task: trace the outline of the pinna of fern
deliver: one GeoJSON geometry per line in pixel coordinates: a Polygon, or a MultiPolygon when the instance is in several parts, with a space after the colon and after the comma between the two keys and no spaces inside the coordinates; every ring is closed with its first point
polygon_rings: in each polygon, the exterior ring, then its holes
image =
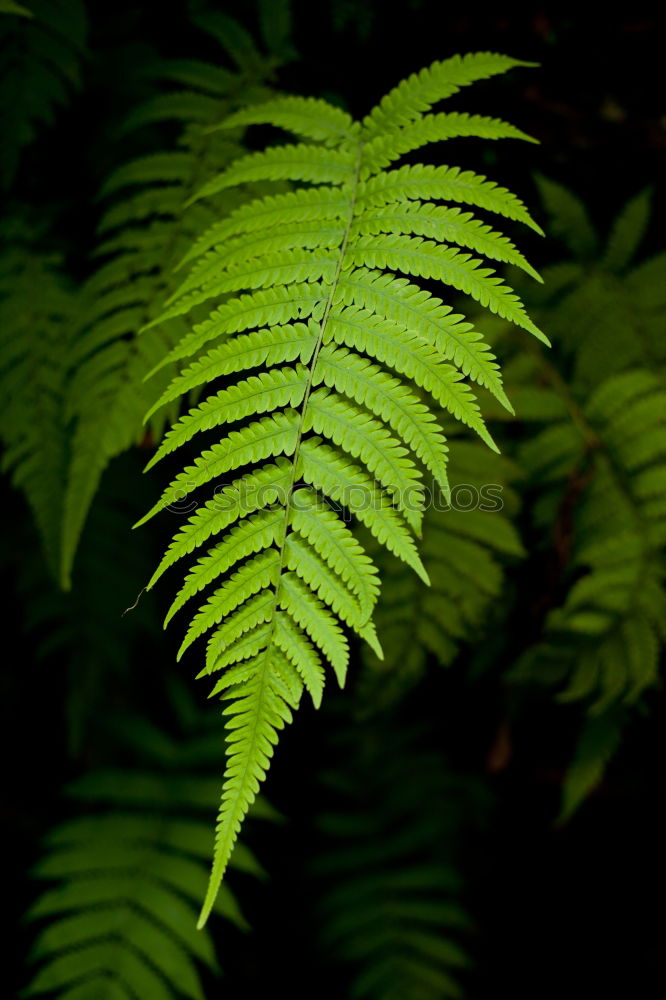
{"type": "Polygon", "coordinates": [[[166,619],[212,584],[218,586],[192,619],[179,654],[207,633],[205,675],[220,675],[212,693],[226,698],[229,749],[211,881],[200,921],[207,919],[241,824],[267,770],[280,729],[289,722],[305,687],[316,707],[321,702],[327,662],[343,685],[350,653],[345,625],[379,650],[371,618],[379,587],[377,570],[349,527],[349,513],[427,582],[417,547],[424,507],[423,472],[429,474],[447,494],[447,446],[433,410],[440,407],[495,449],[469,382],[477,382],[509,408],[497,362],[472,325],[414,279],[426,278],[465,295],[543,340],[515,294],[481,258],[533,270],[507,238],[460,206],[484,210],[539,230],[519,198],[480,175],[451,166],[393,165],[407,152],[456,136],[528,138],[508,123],[477,115],[431,112],[432,107],[464,86],[523,64],[504,56],[480,52],[439,62],[402,82],[361,122],[321,100],[284,97],[232,115],[221,127],[231,129],[262,122],[286,129],[302,140],[244,156],[204,186],[198,197],[212,197],[234,186],[261,181],[291,182],[293,190],[255,199],[217,222],[185,256],[194,265],[156,324],[208,307],[210,311],[158,365],[185,365],[147,415],[213,383],[212,392],[185,414],[166,436],[149,466],[206,431],[223,427],[223,436],[178,475],[143,521],[210,483],[216,496],[200,506],[176,535],[148,585],[152,587],[167,569],[212,539],[216,544],[191,567],[166,619]]]}

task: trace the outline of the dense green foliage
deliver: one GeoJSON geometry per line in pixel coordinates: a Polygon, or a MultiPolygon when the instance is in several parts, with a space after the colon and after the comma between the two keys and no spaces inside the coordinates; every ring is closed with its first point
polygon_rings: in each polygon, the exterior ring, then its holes
{"type": "MultiPolygon", "coordinates": [[[[444,56],[426,68],[395,66],[404,79],[359,120],[352,115],[378,95],[291,86],[283,81],[300,62],[287,4],[264,0],[240,23],[220,3],[183,2],[169,45],[140,41],[142,12],[127,13],[125,42],[99,41],[109,23],[79,0],[0,2],[1,185],[6,197],[0,252],[0,437],[9,498],[2,567],[15,590],[14,603],[38,731],[54,716],[62,746],[37,749],[50,786],[28,840],[37,851],[23,933],[32,939],[32,977],[24,993],[73,1000],[162,1000],[216,996],[228,965],[238,995],[257,966],[275,966],[298,919],[335,995],[384,1000],[470,997],[483,944],[477,930],[474,850],[494,837],[487,773],[502,772],[523,729],[545,716],[562,737],[550,820],[568,823],[603,780],[636,720],[645,721],[658,694],[666,631],[666,261],[651,223],[655,191],[642,189],[603,230],[574,191],[530,169],[535,146],[494,141],[533,138],[497,115],[523,104],[522,80],[540,76],[535,64],[488,52],[444,56]],[[68,142],[90,120],[89,162],[76,164],[69,205],[39,158],[68,142]],[[263,907],[283,924],[268,955],[249,958],[237,941],[262,920],[263,907]],[[280,737],[282,744],[266,792],[288,823],[259,794],[280,737]],[[513,164],[526,202],[507,189],[513,164]],[[300,725],[282,735],[298,708],[300,725]]],[[[339,0],[330,23],[362,37],[369,24],[339,0]]]]}

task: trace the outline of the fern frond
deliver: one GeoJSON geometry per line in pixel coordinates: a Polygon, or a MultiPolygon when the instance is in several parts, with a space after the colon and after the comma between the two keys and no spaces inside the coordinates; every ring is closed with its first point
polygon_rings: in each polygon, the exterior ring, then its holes
{"type": "Polygon", "coordinates": [[[149,468],[164,456],[182,445],[197,433],[229,422],[287,406],[297,407],[304,397],[307,381],[307,370],[303,365],[295,369],[283,368],[260,373],[219,392],[182,418],[166,436],[159,450],[146,468],[149,468]]]}
{"type": "MultiPolygon", "coordinates": [[[[251,330],[255,326],[263,327],[266,323],[279,324],[288,324],[290,320],[310,317],[321,318],[322,310],[322,286],[315,281],[286,288],[280,286],[270,289],[261,289],[254,293],[233,298],[212,313],[210,317],[184,338],[149,374],[151,376],[166,364],[196,355],[209,341],[217,339],[227,334],[251,330]]],[[[275,327],[269,327],[267,331],[253,331],[255,336],[263,336],[269,347],[276,334],[269,332],[275,327]]],[[[172,398],[178,398],[178,391],[174,397],[162,397],[155,406],[155,410],[172,398]]]]}
{"type": "Polygon", "coordinates": [[[354,166],[353,150],[337,150],[316,145],[296,144],[272,148],[262,152],[252,153],[242,158],[198,191],[196,198],[209,197],[229,188],[254,182],[286,180],[294,182],[303,181],[315,184],[343,185],[354,166]]]}
{"type": "MultiPolygon", "coordinates": [[[[384,308],[386,301],[384,295],[387,282],[394,290],[398,280],[369,272],[369,283],[356,285],[347,280],[340,293],[352,303],[363,303],[363,307],[341,309],[330,323],[330,337],[339,343],[362,351],[408,377],[433,397],[434,401],[476,432],[492,450],[497,449],[485,425],[473,392],[462,379],[462,375],[454,366],[441,363],[442,352],[438,343],[429,343],[426,337],[431,331],[429,317],[426,318],[425,330],[426,336],[415,334],[407,325],[408,316],[419,312],[421,294],[415,286],[408,286],[409,297],[402,301],[389,300],[388,308],[384,308]],[[402,317],[405,322],[394,321],[393,316],[402,317]]],[[[483,375],[487,381],[496,380],[494,361],[489,358],[483,375]]],[[[405,290],[403,285],[397,285],[400,295],[405,290]]],[[[435,299],[433,307],[436,312],[438,304],[435,299]]]]}
{"type": "Polygon", "coordinates": [[[190,572],[178,597],[173,603],[165,619],[165,626],[174,614],[195,594],[244,558],[271,545],[277,539],[281,523],[279,511],[263,510],[248,517],[230,532],[225,545],[216,546],[208,555],[199,560],[190,572]]]}
{"type": "MultiPolygon", "coordinates": [[[[240,235],[253,233],[273,226],[313,222],[321,223],[344,219],[348,203],[343,196],[327,190],[306,188],[277,195],[268,195],[260,202],[254,201],[248,205],[239,207],[229,217],[213,224],[194,244],[182,260],[180,267],[217,246],[224,247],[225,241],[240,235]]],[[[215,257],[211,257],[209,261],[214,262],[215,257]]]]}
{"type": "MultiPolygon", "coordinates": [[[[375,327],[382,319],[386,325],[380,332],[384,334],[391,325],[394,331],[393,342],[401,334],[416,345],[410,353],[434,352],[453,362],[461,371],[491,391],[500,402],[511,409],[504,392],[497,364],[489,349],[472,327],[439,300],[401,278],[359,268],[349,277],[343,277],[339,294],[342,301],[366,310],[375,327]]],[[[333,328],[356,319],[355,325],[367,328],[366,316],[354,317],[348,309],[333,318],[333,328]]],[[[441,396],[435,396],[437,402],[446,407],[441,396]]],[[[474,428],[482,435],[482,423],[474,428]]],[[[399,364],[392,364],[398,371],[402,370],[399,364]]],[[[393,349],[393,344],[389,342],[389,351],[393,349]]]]}
{"type": "Polygon", "coordinates": [[[354,406],[343,397],[325,390],[317,390],[311,394],[306,418],[303,425],[304,432],[311,430],[328,439],[362,462],[390,495],[396,507],[414,530],[418,533],[423,503],[423,496],[420,473],[409,457],[408,451],[399,444],[382,423],[354,406]]]}
{"type": "MultiPolygon", "coordinates": [[[[24,994],[121,998],[140,996],[168,999],[179,997],[204,1000],[199,967],[219,973],[211,936],[196,932],[194,908],[206,883],[205,861],[209,852],[211,810],[215,810],[216,788],[207,775],[211,745],[204,733],[182,745],[144,723],[135,726],[143,757],[154,757],[148,770],[110,770],[90,772],[67,790],[79,804],[80,815],[56,826],[46,838],[46,852],[33,871],[35,877],[49,883],[28,912],[29,920],[42,924],[31,957],[40,966],[24,994]],[[159,749],[157,755],[147,751],[149,745],[159,749]]],[[[226,886],[216,902],[216,912],[243,930],[248,927],[232,893],[226,886]]],[[[263,873],[249,850],[241,845],[231,864],[258,877],[263,873]]]]}
{"type": "Polygon", "coordinates": [[[351,259],[353,264],[374,268],[389,269],[405,274],[434,279],[468,294],[492,311],[539,337],[540,333],[527,317],[516,296],[488,269],[481,269],[481,262],[451,248],[418,237],[382,235],[358,237],[351,259]]]}
{"type": "Polygon", "coordinates": [[[540,516],[549,516],[568,478],[586,474],[590,481],[576,507],[575,544],[568,570],[573,579],[564,604],[549,614],[543,643],[528,651],[517,665],[515,677],[560,683],[562,700],[585,699],[597,715],[620,703],[633,703],[656,679],[659,643],[663,638],[663,616],[666,609],[666,589],[661,551],[666,535],[666,480],[662,474],[666,453],[666,390],[659,374],[635,369],[602,382],[583,410],[588,440],[564,421],[539,434],[522,452],[530,474],[539,478],[548,490],[541,505],[540,516]]]}
{"type": "Polygon", "coordinates": [[[3,401],[0,434],[4,449],[1,468],[10,475],[14,485],[24,493],[38,528],[49,569],[57,579],[60,548],[60,527],[68,454],[68,435],[66,412],[68,363],[72,352],[71,330],[77,316],[76,296],[60,273],[60,261],[53,256],[41,255],[19,241],[13,251],[3,250],[0,257],[0,374],[3,401]]]}
{"type": "MultiPolygon", "coordinates": [[[[143,386],[144,377],[163,362],[165,355],[185,334],[185,325],[176,321],[137,337],[138,331],[153,319],[164,300],[179,284],[174,268],[184,253],[221,212],[226,212],[244,200],[238,191],[184,211],[184,204],[213,165],[232,161],[242,149],[238,134],[212,135],[207,129],[249,96],[264,97],[260,82],[269,69],[267,60],[260,64],[252,57],[252,70],[237,75],[200,61],[161,63],[151,69],[152,75],[189,88],[186,93],[162,95],[129,115],[125,131],[171,116],[183,124],[178,147],[151,153],[119,167],[107,180],[102,193],[110,203],[100,223],[101,240],[95,255],[105,259],[84,288],[85,314],[77,332],[78,350],[77,368],[70,394],[75,431],[65,504],[62,549],[62,582],[67,586],[79,537],[102,473],[112,458],[142,440],[146,433],[141,424],[155,391],[143,386]]],[[[153,438],[161,437],[165,419],[152,420],[148,431],[153,438]]],[[[179,368],[170,361],[160,376],[165,387],[179,368]]]]}
{"type": "Polygon", "coordinates": [[[199,919],[198,928],[203,927],[216,902],[218,892],[243,821],[258,792],[261,783],[264,779],[281,729],[292,720],[292,708],[297,707],[300,692],[283,683],[284,656],[272,641],[273,648],[268,654],[265,650],[252,661],[252,674],[235,684],[225,696],[232,702],[224,711],[227,721],[228,758],[217,830],[214,862],[202,915],[199,919]]]}
{"type": "Polygon", "coordinates": [[[562,597],[546,618],[543,638],[522,654],[508,678],[558,691],[562,701],[579,703],[585,713],[579,743],[563,787],[562,820],[567,819],[599,780],[620,739],[623,721],[655,684],[666,635],[663,626],[666,598],[662,547],[664,535],[664,361],[662,330],[666,306],[666,263],[663,253],[636,265],[633,261],[646,225],[650,194],[646,190],[628,203],[615,222],[603,256],[582,203],[562,187],[542,178],[540,184],[547,208],[553,215],[553,232],[559,231],[575,257],[550,268],[535,304],[564,349],[566,367],[559,369],[535,351],[532,358],[515,356],[504,368],[521,418],[538,424],[517,453],[529,474],[536,530],[553,545],[549,558],[558,569],[562,597]],[[535,393],[534,382],[538,371],[545,386],[535,393]]]}
{"type": "Polygon", "coordinates": [[[217,534],[241,518],[268,507],[280,496],[284,495],[290,481],[291,464],[281,457],[275,462],[264,466],[257,471],[243,476],[226,487],[212,500],[199,509],[186,526],[175,536],[168,550],[150,582],[151,587],[168,567],[206,541],[213,534],[217,534]]]}
{"type": "Polygon", "coordinates": [[[250,183],[287,182],[296,189],[256,198],[215,223],[184,257],[194,265],[147,332],[193,313],[194,326],[166,357],[166,365],[191,358],[189,366],[160,393],[149,417],[217,379],[254,368],[267,370],[219,388],[180,419],[153,461],[231,419],[250,420],[205,450],[175,478],[146,518],[215,480],[221,492],[198,509],[176,536],[148,587],[174,562],[217,535],[220,542],[191,572],[173,607],[178,608],[221,574],[231,572],[194,619],[184,645],[210,631],[204,674],[230,669],[233,681],[220,680],[214,691],[226,690],[230,746],[212,878],[200,920],[205,923],[244,815],[266,773],[279,730],[289,721],[303,685],[319,705],[327,662],[343,684],[349,656],[345,624],[379,648],[370,619],[378,588],[376,570],[342,520],[353,519],[427,583],[429,578],[416,546],[424,506],[423,467],[447,490],[446,445],[431,408],[443,408],[494,448],[467,376],[509,406],[494,356],[470,323],[434,295],[399,274],[432,279],[450,291],[457,290],[544,340],[509,287],[462,246],[528,267],[505,237],[471,216],[433,200],[474,205],[537,228],[518,198],[481,176],[453,167],[411,166],[382,170],[402,153],[452,136],[523,137],[518,130],[495,120],[470,115],[421,115],[463,85],[518,65],[504,56],[480,54],[439,63],[401,85],[361,124],[320,101],[281,98],[238,113],[225,123],[231,129],[259,122],[294,131],[306,141],[244,155],[203,186],[196,197],[202,200],[250,183]],[[249,472],[225,486],[226,474],[247,466],[249,472]],[[285,683],[285,662],[297,672],[285,683]],[[277,509],[282,521],[278,532],[271,516],[277,509]]]}
{"type": "Polygon", "coordinates": [[[453,243],[470,249],[491,259],[511,264],[524,270],[538,281],[539,276],[508,239],[473,217],[472,213],[464,213],[460,209],[425,203],[411,205],[406,208],[398,204],[379,207],[373,212],[366,213],[358,225],[359,234],[365,235],[383,232],[398,234],[412,233],[433,239],[440,243],[453,243]]]}
{"type": "Polygon", "coordinates": [[[247,425],[240,430],[231,431],[226,439],[203,453],[177,477],[146,518],[181,501],[193,491],[214,479],[220,478],[229,472],[247,464],[282,455],[292,455],[296,449],[299,423],[297,410],[288,409],[264,417],[247,425]]]}
{"type": "Polygon", "coordinates": [[[392,505],[391,499],[363,468],[349,460],[346,455],[324,443],[320,438],[307,438],[301,442],[302,479],[326,497],[350,510],[359,521],[366,525],[379,542],[410,566],[427,583],[427,574],[418,555],[417,548],[404,520],[392,505]]]}
{"type": "Polygon", "coordinates": [[[369,618],[379,592],[379,580],[373,563],[344,522],[312,491],[301,488],[294,493],[292,529],[307,541],[315,554],[322,558],[335,573],[340,576],[350,592],[359,600],[364,621],[369,618]]]}

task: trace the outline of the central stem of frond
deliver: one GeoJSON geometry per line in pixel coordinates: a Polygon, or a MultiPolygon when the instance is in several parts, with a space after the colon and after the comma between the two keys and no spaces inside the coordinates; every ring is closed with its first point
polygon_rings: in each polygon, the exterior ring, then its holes
{"type": "MultiPolygon", "coordinates": [[[[348,217],[340,247],[339,255],[334,276],[326,302],[316,342],[311,359],[303,401],[301,407],[293,456],[291,477],[284,503],[284,530],[282,534],[275,590],[275,597],[271,625],[274,630],[275,614],[279,599],[281,582],[284,570],[285,548],[289,531],[291,503],[297,480],[297,471],[308,403],[312,391],[314,375],[318,359],[323,343],[326,329],[343,265],[351,228],[354,217],[362,157],[363,143],[359,142],[356,161],[351,178],[351,193],[348,217]]],[[[267,656],[271,647],[272,633],[267,648],[267,656]]]]}
{"type": "MultiPolygon", "coordinates": [[[[361,166],[362,144],[359,144],[357,159],[351,178],[351,193],[348,219],[340,246],[340,251],[335,273],[325,305],[315,347],[312,355],[304,397],[301,407],[295,447],[293,455],[290,482],[284,502],[284,521],[270,622],[270,633],[259,675],[258,687],[255,695],[257,703],[261,703],[267,689],[268,677],[266,657],[270,657],[284,569],[292,499],[296,484],[300,450],[304,430],[307,407],[312,388],[316,364],[324,340],[325,332],[343,265],[355,212],[356,196],[361,166]]],[[[217,859],[214,864],[207,894],[198,924],[200,928],[204,925],[210,913],[223,873],[223,866],[217,859]]],[[[260,712],[255,710],[249,741],[253,749],[244,753],[243,773],[236,776],[238,788],[245,787],[253,754],[256,750],[256,744],[260,712]]],[[[233,830],[246,810],[238,794],[227,819],[226,831],[233,830]]]]}

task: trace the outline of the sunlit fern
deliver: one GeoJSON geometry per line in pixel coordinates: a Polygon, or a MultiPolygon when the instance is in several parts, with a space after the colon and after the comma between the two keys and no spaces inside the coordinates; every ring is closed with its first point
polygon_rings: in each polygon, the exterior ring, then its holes
{"type": "MultiPolygon", "coordinates": [[[[211,836],[210,824],[218,796],[218,780],[209,773],[217,748],[204,727],[198,737],[190,732],[186,742],[177,742],[141,719],[116,719],[137,754],[146,762],[145,769],[93,771],[67,789],[79,805],[79,815],[56,826],[46,839],[45,853],[32,872],[35,878],[54,883],[40,893],[27,916],[41,925],[31,958],[41,964],[24,996],[48,993],[64,1000],[169,1000],[178,996],[204,1000],[199,965],[219,973],[211,935],[195,930],[196,907],[205,888],[211,836]]],[[[214,910],[243,930],[248,927],[231,891],[225,886],[214,910]]],[[[262,872],[251,852],[239,844],[231,864],[240,870],[261,877],[262,872]]]]}
{"type": "Polygon", "coordinates": [[[80,84],[81,63],[85,52],[87,23],[83,0],[32,0],[27,4],[8,4],[9,13],[25,15],[0,18],[0,132],[2,139],[0,150],[0,189],[11,186],[20,162],[21,152],[35,137],[38,128],[53,123],[57,107],[66,103],[72,90],[80,84]]]}
{"type": "Polygon", "coordinates": [[[281,98],[231,116],[222,126],[231,129],[262,122],[282,127],[307,140],[243,157],[202,188],[201,199],[249,182],[286,180],[298,186],[295,191],[257,199],[218,222],[186,256],[196,262],[157,325],[209,304],[210,315],[191,330],[160,365],[190,362],[149,411],[149,417],[187,394],[235,373],[258,372],[215,392],[173,425],[150,466],[205,431],[250,417],[184,469],[145,518],[188,499],[196,489],[213,483],[216,493],[179,530],[148,586],[152,587],[167,568],[211,539],[217,544],[192,567],[166,619],[220,577],[232,572],[195,615],[180,652],[209,632],[204,675],[223,671],[214,689],[229,698],[229,752],[211,883],[200,920],[208,915],[243,818],[265,774],[280,729],[288,722],[305,686],[316,706],[321,702],[327,662],[344,684],[349,652],[345,624],[378,649],[371,617],[379,586],[375,568],[333,505],[352,513],[387,549],[428,580],[413,537],[420,534],[424,502],[421,467],[447,492],[446,444],[431,408],[416,395],[411,384],[494,447],[466,378],[485,387],[508,407],[497,363],[469,322],[409,278],[435,279],[448,294],[460,291],[542,339],[510,288],[469,251],[534,272],[506,238],[450,203],[471,205],[536,228],[521,200],[482,176],[450,166],[391,166],[406,153],[432,142],[462,136],[526,138],[517,128],[495,119],[456,113],[430,113],[431,107],[465,85],[521,65],[506,57],[483,52],[438,63],[400,83],[361,123],[321,100],[281,98]],[[255,466],[227,485],[230,473],[255,466]]]}
{"type": "MultiPolygon", "coordinates": [[[[242,65],[236,73],[199,60],[159,61],[144,72],[170,87],[136,108],[124,123],[124,132],[161,122],[177,122],[182,130],[176,145],[125,163],[112,174],[102,190],[108,206],[99,226],[101,240],[95,254],[105,260],[82,290],[82,313],[72,365],[74,373],[69,392],[70,411],[75,427],[64,512],[61,577],[67,587],[79,537],[101,475],[111,459],[145,437],[142,419],[154,396],[154,385],[145,387],[144,377],[180,339],[187,328],[178,319],[138,338],[136,332],[158,313],[166,296],[181,282],[173,270],[185,251],[212,221],[244,200],[242,192],[227,192],[210,201],[185,208],[186,201],[210,174],[240,153],[239,130],[228,134],[210,133],[207,128],[240,104],[267,95],[260,84],[277,63],[274,55],[261,56],[242,27],[220,13],[195,19],[242,65]]],[[[165,417],[151,421],[151,436],[160,439],[165,417]]],[[[165,368],[161,375],[164,386],[179,369],[177,365],[165,368]]]]}

